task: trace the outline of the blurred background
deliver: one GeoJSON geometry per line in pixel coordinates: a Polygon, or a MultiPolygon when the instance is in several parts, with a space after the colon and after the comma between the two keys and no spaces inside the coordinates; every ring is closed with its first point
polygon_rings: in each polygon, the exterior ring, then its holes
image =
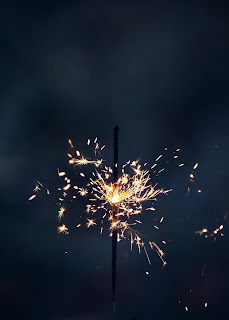
{"type": "Polygon", "coordinates": [[[88,138],[98,138],[106,147],[104,156],[110,164],[112,160],[112,127],[117,122],[120,127],[120,162],[138,158],[150,164],[167,148],[171,156],[176,148],[181,148],[179,160],[170,163],[159,179],[160,186],[174,189],[169,195],[159,197],[149,230],[141,229],[165,250],[167,265],[163,270],[161,262],[155,252],[150,253],[152,265],[149,265],[144,254],[139,255],[136,248],[131,253],[128,241],[121,241],[118,246],[117,320],[165,319],[171,317],[178,319],[212,319],[216,317],[226,318],[229,289],[228,225],[226,217],[228,211],[229,153],[228,138],[229,102],[229,29],[228,8],[223,2],[185,1],[45,1],[1,1],[1,19],[0,38],[1,44],[0,162],[1,255],[0,272],[0,320],[103,320],[111,319],[111,239],[99,233],[98,229],[75,229],[77,217],[85,210],[79,201],[69,214],[73,222],[69,225],[70,235],[57,235],[57,206],[53,197],[39,196],[32,201],[28,201],[38,180],[51,190],[58,188],[57,169],[68,170],[67,155],[69,137],[82,151],[88,138]],[[204,228],[213,231],[222,224],[224,236],[205,238],[194,232],[204,228]],[[153,229],[154,219],[164,218],[159,230],[153,229]],[[198,161],[194,182],[190,182],[189,176],[198,161]],[[182,167],[177,167],[181,162],[186,164],[182,167]],[[186,196],[188,186],[191,192],[186,196]]]}

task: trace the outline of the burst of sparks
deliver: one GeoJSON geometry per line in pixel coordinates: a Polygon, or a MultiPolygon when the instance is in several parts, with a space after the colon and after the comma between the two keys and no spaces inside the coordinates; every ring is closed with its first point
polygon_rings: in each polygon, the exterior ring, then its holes
{"type": "MultiPolygon", "coordinates": [[[[125,232],[131,229],[131,237],[130,242],[132,251],[133,243],[137,245],[138,251],[141,252],[141,248],[144,249],[148,262],[151,263],[142,237],[131,227],[137,223],[142,223],[139,219],[131,223],[131,216],[142,215],[143,207],[143,203],[149,201],[154,201],[159,194],[167,194],[170,190],[159,189],[149,183],[151,179],[149,170],[144,169],[147,163],[144,163],[143,170],[138,160],[126,162],[122,168],[122,175],[115,184],[110,182],[113,171],[110,167],[101,164],[105,162],[101,159],[90,160],[81,155],[80,151],[75,151],[76,157],[69,154],[69,164],[75,166],[94,165],[95,169],[86,188],[74,187],[82,197],[86,197],[90,195],[89,201],[95,203],[86,205],[86,213],[94,217],[98,212],[98,218],[87,218],[86,224],[87,228],[97,225],[97,220],[101,218],[101,225],[106,216],[110,224],[110,236],[114,229],[118,230],[118,241],[125,237],[125,232]],[[118,214],[113,218],[112,209],[114,205],[118,206],[118,214]],[[102,219],[100,213],[104,211],[102,219]],[[126,172],[127,167],[130,172],[126,172]]],[[[153,242],[149,242],[150,248],[156,250],[164,265],[167,263],[163,260],[164,252],[153,242]]],[[[95,147],[95,155],[105,147],[100,148],[96,137],[94,141],[95,147]]],[[[161,154],[154,162],[158,162],[162,157],[161,154]]],[[[80,171],[79,176],[85,177],[84,173],[80,171]]],[[[155,210],[153,205],[146,210],[155,210]]],[[[103,225],[99,228],[101,234],[104,228],[103,225]]],[[[71,188],[69,183],[63,190],[71,188]]],[[[90,145],[91,141],[89,138],[86,145],[90,145]]],[[[159,175],[164,169],[164,168],[157,172],[159,175]]],[[[162,222],[164,218],[159,221],[162,222]]]]}
{"type": "MultiPolygon", "coordinates": [[[[82,197],[87,198],[88,202],[86,205],[86,217],[80,215],[80,219],[86,219],[85,223],[87,228],[99,225],[100,233],[104,232],[104,219],[106,218],[109,223],[109,232],[111,236],[114,229],[117,229],[118,242],[125,238],[130,240],[131,252],[133,249],[133,244],[135,244],[139,252],[144,251],[150,265],[151,264],[146,244],[150,248],[156,251],[162,261],[164,266],[166,263],[164,259],[164,253],[155,242],[145,241],[145,237],[132,228],[136,225],[142,224],[141,217],[143,211],[147,211],[151,212],[155,210],[153,204],[159,194],[167,194],[170,190],[163,189],[151,184],[150,170],[147,169],[147,162],[141,165],[138,160],[128,161],[122,166],[121,175],[116,183],[112,183],[112,176],[113,172],[112,168],[106,165],[104,160],[100,158],[100,152],[105,148],[104,144],[101,148],[98,142],[98,137],[93,140],[88,139],[86,143],[90,148],[94,144],[94,160],[88,157],[84,157],[79,150],[75,150],[72,141],[68,140],[71,150],[67,155],[69,158],[69,163],[83,179],[83,186],[77,186],[66,176],[66,172],[57,169],[58,176],[63,180],[64,186],[57,190],[63,194],[59,198],[58,221],[62,219],[66,210],[62,204],[71,189],[82,197]],[[88,181],[88,170],[84,173],[82,168],[89,165],[93,168],[88,181]],[[113,207],[118,206],[117,214],[113,216],[113,207]],[[148,204],[146,209],[144,203],[148,204]]],[[[151,166],[151,170],[157,167],[158,169],[154,172],[156,176],[163,172],[165,168],[160,168],[159,160],[164,156],[162,154],[155,159],[155,163],[151,166]]],[[[58,227],[58,233],[69,234],[68,229],[64,224],[58,227]]],[[[75,225],[78,228],[85,224],[81,221],[75,225]]],[[[71,202],[78,198],[73,193],[71,202]]],[[[35,199],[36,193],[29,198],[29,200],[35,199]]],[[[35,192],[41,189],[36,185],[35,192]]],[[[162,216],[160,223],[165,219],[162,216]]],[[[167,244],[163,240],[162,244],[167,244]]],[[[174,159],[178,158],[175,154],[174,159]]],[[[176,152],[181,150],[177,148],[176,152]]],[[[157,230],[159,227],[154,226],[157,230]]],[[[51,193],[47,190],[47,194],[51,193]]],[[[183,163],[178,166],[183,166],[183,163]]]]}
{"type": "Polygon", "coordinates": [[[146,201],[153,200],[161,193],[165,194],[171,190],[156,189],[156,185],[154,186],[149,184],[150,179],[149,170],[142,170],[138,167],[137,169],[133,168],[135,174],[126,181],[126,176],[119,178],[117,184],[107,183],[100,173],[96,170],[96,179],[91,181],[94,196],[98,199],[103,201],[105,204],[109,203],[110,205],[117,204],[119,205],[119,212],[118,216],[123,216],[128,218],[132,215],[139,215],[142,211],[142,203],[146,201]]]}

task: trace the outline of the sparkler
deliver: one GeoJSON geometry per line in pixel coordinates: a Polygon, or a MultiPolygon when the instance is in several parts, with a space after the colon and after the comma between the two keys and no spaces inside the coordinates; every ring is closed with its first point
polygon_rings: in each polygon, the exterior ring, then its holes
{"type": "Polygon", "coordinates": [[[113,203],[113,223],[115,223],[115,227],[113,228],[112,237],[112,283],[113,303],[113,320],[117,319],[116,318],[115,311],[115,303],[116,283],[116,275],[117,255],[117,224],[116,226],[118,211],[118,204],[119,196],[117,190],[118,190],[117,186],[118,178],[118,137],[119,127],[115,124],[114,131],[114,156],[113,171],[114,183],[113,188],[114,188],[112,201],[113,203]]]}
{"type": "MultiPolygon", "coordinates": [[[[138,160],[132,161],[127,161],[121,168],[119,177],[118,148],[118,138],[119,128],[116,124],[114,128],[114,155],[113,168],[106,166],[106,162],[100,158],[100,153],[106,146],[100,147],[97,138],[93,140],[87,139],[87,145],[91,147],[94,142],[94,158],[85,157],[79,150],[75,151],[71,139],[69,143],[71,150],[68,154],[69,160],[69,165],[75,168],[80,178],[83,182],[82,186],[74,185],[72,181],[67,177],[68,173],[59,169],[57,170],[59,178],[63,180],[64,184],[58,188],[58,219],[59,225],[57,229],[59,234],[69,235],[70,230],[65,224],[60,223],[68,209],[69,208],[65,205],[71,194],[71,201],[75,201],[78,197],[83,197],[88,199],[86,206],[86,223],[81,222],[85,218],[82,214],[80,217],[81,221],[77,221],[74,227],[79,228],[86,224],[87,229],[99,226],[101,234],[106,229],[104,223],[105,217],[109,223],[109,232],[112,239],[112,314],[113,320],[117,319],[115,307],[116,299],[117,257],[117,242],[127,237],[130,242],[130,248],[132,252],[135,243],[139,253],[143,250],[149,263],[151,263],[146,244],[143,240],[144,235],[133,229],[135,225],[142,224],[141,216],[143,209],[150,215],[155,210],[153,204],[144,209],[143,203],[155,200],[159,194],[167,194],[170,190],[159,189],[151,185],[150,170],[147,170],[146,163],[142,166],[138,160]],[[86,166],[93,167],[92,175],[88,180],[88,170],[84,170],[86,166]]],[[[194,232],[205,238],[213,237],[215,242],[217,236],[224,236],[223,231],[225,225],[217,223],[217,227],[210,229],[204,228],[194,232]]],[[[150,164],[150,168],[156,177],[163,172],[165,168],[159,168],[158,162],[164,156],[161,154],[155,159],[155,163],[150,164]]],[[[150,248],[156,251],[165,266],[164,253],[158,245],[158,244],[152,241],[147,241],[150,248]]],[[[192,168],[189,178],[190,183],[187,190],[187,197],[190,193],[191,189],[190,185],[194,185],[196,177],[195,170],[199,167],[198,161],[192,168]]],[[[38,180],[28,201],[36,199],[44,186],[38,180]]],[[[173,158],[177,160],[180,149],[177,149],[173,158]]],[[[206,263],[201,271],[201,277],[203,277],[206,269],[206,263]]],[[[191,306],[187,305],[183,308],[188,312],[191,306]]],[[[163,222],[164,217],[158,219],[159,224],[163,222]]],[[[208,302],[204,301],[204,307],[208,308],[208,302]]],[[[183,168],[184,164],[179,162],[178,166],[183,168]]],[[[46,189],[47,195],[50,195],[50,189],[46,189]]],[[[201,193],[201,189],[194,188],[199,193],[201,193]]],[[[155,230],[160,228],[156,225],[154,225],[155,230]]],[[[144,273],[148,276],[150,273],[147,271],[144,273]]],[[[227,220],[227,213],[223,218],[227,220]]],[[[167,244],[163,240],[162,244],[167,244]]],[[[69,253],[65,250],[65,254],[69,253]]]]}
{"type": "MultiPolygon", "coordinates": [[[[117,254],[117,244],[121,239],[128,238],[130,242],[130,249],[133,250],[133,245],[136,244],[139,253],[144,252],[150,265],[151,263],[147,249],[155,250],[162,261],[164,266],[166,263],[164,259],[164,253],[155,242],[148,241],[148,248],[143,240],[144,236],[132,227],[143,223],[140,218],[143,211],[143,203],[156,200],[156,197],[160,194],[167,194],[170,190],[156,188],[157,184],[151,185],[150,170],[146,170],[147,162],[142,166],[138,160],[132,161],[127,161],[121,168],[121,176],[118,175],[118,138],[119,128],[116,124],[114,128],[114,155],[113,168],[107,166],[104,160],[100,158],[100,153],[105,146],[100,147],[97,137],[92,142],[89,138],[86,145],[91,146],[94,142],[94,159],[83,156],[79,150],[74,151],[73,141],[69,140],[71,151],[67,154],[69,158],[69,164],[75,168],[77,173],[80,168],[79,179],[83,182],[81,186],[74,185],[71,179],[68,177],[66,172],[58,169],[57,172],[60,179],[63,179],[63,186],[58,188],[58,207],[58,223],[64,218],[67,208],[65,204],[70,194],[74,193],[71,197],[71,201],[77,200],[76,192],[81,197],[88,198],[88,202],[86,205],[86,218],[82,214],[79,218],[82,220],[77,222],[76,229],[84,225],[88,228],[94,227],[100,225],[100,233],[103,233],[105,225],[104,220],[107,219],[109,223],[109,232],[112,239],[112,292],[113,320],[116,320],[115,305],[116,296],[117,254]],[[85,166],[90,166],[95,169],[88,180],[88,171],[84,171],[85,166]],[[85,223],[81,222],[85,219],[85,223]]],[[[158,168],[158,162],[164,155],[160,155],[155,161],[151,168],[157,177],[164,169],[158,168]]],[[[69,234],[69,229],[64,223],[57,228],[58,232],[67,235],[69,234]]],[[[34,190],[35,193],[41,190],[43,186],[39,181],[34,190]]],[[[144,209],[149,213],[155,210],[153,204],[144,209]]],[[[37,196],[34,193],[28,200],[32,200],[37,196]]],[[[50,189],[47,189],[47,194],[50,195],[50,189]]],[[[162,217],[159,223],[163,222],[164,217],[162,217]]],[[[154,226],[157,230],[159,226],[154,226]]],[[[167,242],[161,241],[165,244],[167,242]]]]}

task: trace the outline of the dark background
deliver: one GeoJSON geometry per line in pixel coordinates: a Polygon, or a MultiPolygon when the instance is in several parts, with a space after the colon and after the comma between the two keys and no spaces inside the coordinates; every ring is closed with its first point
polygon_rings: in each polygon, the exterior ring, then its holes
{"type": "MultiPolygon", "coordinates": [[[[167,147],[171,154],[177,147],[181,148],[181,162],[186,163],[182,169],[172,164],[161,176],[160,185],[174,190],[166,197],[160,196],[153,218],[164,216],[165,220],[158,231],[151,226],[148,236],[164,248],[168,264],[162,271],[162,264],[155,253],[150,253],[152,266],[148,265],[144,254],[139,255],[136,249],[130,254],[128,241],[122,241],[119,246],[117,302],[118,320],[131,319],[136,315],[136,319],[226,319],[228,315],[228,299],[229,289],[228,224],[223,218],[228,211],[229,155],[228,137],[229,99],[229,10],[223,2],[184,1],[180,2],[150,1],[60,1],[10,1],[1,1],[1,50],[0,177],[1,238],[0,251],[0,319],[67,320],[100,320],[111,319],[111,240],[105,235],[100,236],[97,229],[77,229],[69,224],[71,233],[67,236],[57,234],[57,208],[54,198],[41,195],[32,201],[28,201],[37,179],[50,188],[57,188],[56,168],[67,169],[67,139],[71,138],[75,145],[84,145],[87,138],[98,136],[99,140],[107,145],[105,154],[107,161],[112,162],[112,128],[115,123],[120,124],[120,161],[139,158],[150,163],[167,147]],[[213,230],[224,223],[224,237],[206,239],[193,233],[205,227],[213,230]],[[188,178],[196,161],[200,164],[195,174],[195,183],[190,183],[188,178]],[[185,197],[188,185],[192,187],[190,195],[185,197]],[[206,263],[205,274],[201,278],[201,271],[206,263]],[[167,240],[167,246],[162,245],[160,240],[167,240]],[[198,187],[203,191],[197,194],[198,187]]],[[[80,202],[70,214],[76,218],[81,211],[80,202]]]]}

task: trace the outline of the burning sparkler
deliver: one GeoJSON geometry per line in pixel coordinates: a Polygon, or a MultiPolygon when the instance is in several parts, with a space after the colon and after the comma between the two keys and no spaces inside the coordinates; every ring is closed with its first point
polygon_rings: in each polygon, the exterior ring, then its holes
{"type": "MultiPolygon", "coordinates": [[[[64,186],[57,189],[63,194],[57,198],[59,199],[58,222],[63,219],[66,209],[63,203],[68,195],[68,192],[73,189],[82,197],[88,198],[88,202],[86,206],[87,217],[85,223],[87,228],[101,224],[100,231],[102,233],[104,229],[104,221],[106,218],[109,223],[109,232],[113,239],[113,251],[115,252],[116,243],[127,237],[127,231],[129,236],[131,251],[135,242],[140,253],[143,248],[150,264],[150,260],[143,239],[143,235],[134,230],[134,226],[142,223],[139,217],[142,213],[144,209],[150,212],[155,210],[153,205],[143,208],[143,204],[150,201],[154,201],[159,194],[166,194],[171,190],[166,190],[157,188],[157,184],[151,185],[150,170],[146,169],[147,162],[143,166],[137,161],[128,161],[122,166],[120,178],[118,176],[118,126],[114,127],[114,162],[113,169],[105,164],[104,160],[98,157],[105,146],[100,148],[97,137],[93,142],[88,138],[87,143],[88,147],[94,142],[94,153],[95,159],[91,159],[83,156],[79,150],[74,151],[74,147],[71,140],[68,141],[72,152],[67,154],[69,158],[69,164],[76,169],[80,168],[79,175],[83,178],[87,177],[82,171],[84,166],[92,166],[93,169],[89,180],[86,179],[82,187],[73,184],[70,178],[68,178],[66,172],[57,169],[58,175],[61,179],[64,179],[64,186]]],[[[156,250],[164,265],[166,263],[163,258],[164,254],[162,250],[153,242],[148,241],[149,247],[156,250]]],[[[165,169],[155,170],[159,160],[163,157],[160,155],[155,161],[151,168],[156,176],[165,169]]],[[[34,190],[35,193],[28,200],[34,199],[43,186],[38,180],[34,190]]],[[[64,225],[58,227],[58,232],[68,234],[68,228],[64,225]]],[[[77,224],[77,229],[85,224],[81,222],[77,224]]],[[[76,199],[77,195],[73,195],[71,199],[76,199]]],[[[47,188],[47,195],[51,191],[47,188]]],[[[163,221],[164,217],[162,217],[160,223],[163,221]]],[[[79,218],[83,219],[83,215],[79,218]]]]}
{"type": "Polygon", "coordinates": [[[113,179],[114,177],[112,192],[109,199],[113,205],[113,211],[111,228],[112,230],[112,280],[113,302],[113,320],[115,320],[116,316],[115,315],[115,302],[116,280],[116,276],[117,254],[117,233],[118,221],[119,208],[118,204],[122,198],[119,194],[118,185],[118,137],[119,127],[116,125],[114,128],[114,161],[113,166],[114,174],[113,179]]]}
{"type": "MultiPolygon", "coordinates": [[[[80,216],[80,219],[85,219],[85,223],[79,220],[76,226],[78,228],[84,225],[88,228],[96,226],[100,226],[100,233],[104,231],[105,219],[109,222],[109,232],[112,239],[112,281],[113,303],[113,319],[115,320],[115,301],[116,279],[117,242],[125,238],[129,239],[131,252],[135,243],[139,252],[144,251],[150,265],[151,263],[147,250],[143,235],[135,230],[135,226],[142,223],[140,217],[144,209],[148,212],[154,211],[153,202],[159,194],[166,194],[171,190],[165,190],[162,188],[157,188],[157,184],[151,185],[150,171],[151,169],[157,177],[164,169],[156,169],[159,160],[163,155],[158,156],[150,170],[146,170],[147,162],[143,166],[138,161],[127,161],[121,168],[121,175],[118,177],[118,136],[119,126],[114,126],[114,159],[113,168],[107,166],[104,160],[100,158],[100,154],[105,146],[100,148],[97,137],[93,142],[89,138],[86,144],[90,147],[94,142],[94,159],[83,156],[79,150],[75,150],[72,142],[69,138],[69,143],[71,150],[68,154],[69,164],[79,173],[80,178],[83,182],[83,186],[74,185],[65,172],[58,169],[58,175],[63,181],[63,187],[57,189],[62,193],[58,198],[58,219],[59,223],[63,219],[66,209],[63,203],[71,190],[77,192],[79,196],[89,199],[86,205],[86,216],[80,216]],[[90,166],[92,170],[89,180],[87,179],[88,171],[83,172],[86,166],[90,166]],[[152,202],[149,206],[145,208],[144,203],[152,202]]],[[[164,266],[166,263],[164,259],[164,253],[155,242],[147,241],[149,248],[155,250],[162,261],[164,266]]],[[[58,226],[58,233],[68,234],[69,230],[65,224],[58,226]]],[[[43,186],[39,181],[34,190],[35,193],[39,191],[43,186]]],[[[32,200],[37,196],[34,194],[28,200],[32,200]]],[[[72,200],[78,197],[74,194],[72,200]]],[[[162,217],[159,222],[162,223],[164,217],[162,217]]],[[[51,193],[47,188],[47,194],[51,193]]]]}

